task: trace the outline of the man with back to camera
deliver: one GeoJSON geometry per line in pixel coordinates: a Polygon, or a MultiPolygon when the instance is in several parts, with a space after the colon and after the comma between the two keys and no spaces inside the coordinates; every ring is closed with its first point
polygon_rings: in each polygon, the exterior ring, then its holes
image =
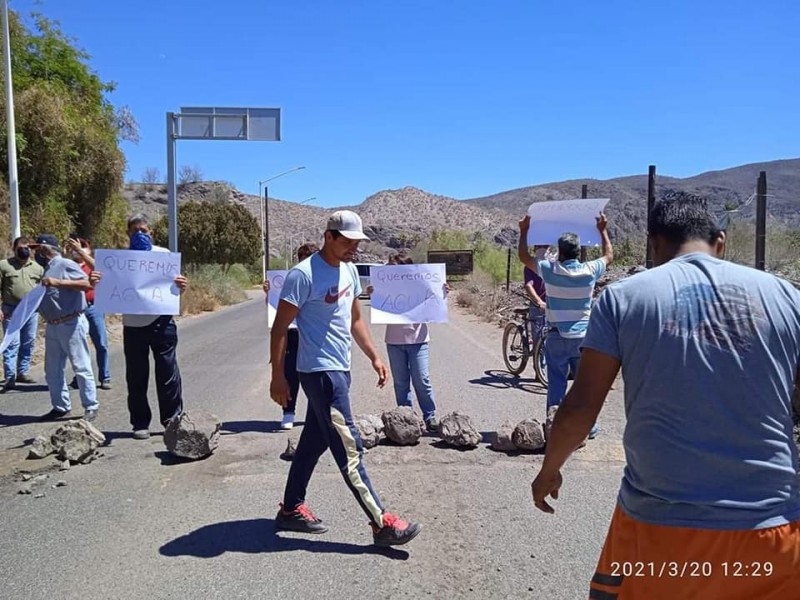
{"type": "Polygon", "coordinates": [[[655,268],[606,287],[593,309],[577,378],[555,417],[543,464],[532,486],[533,503],[543,512],[554,512],[546,497],[557,498],[562,483],[561,468],[595,422],[620,367],[625,381],[626,426],[623,440],[627,461],[615,511],[591,586],[591,598],[645,599],[706,598],[777,600],[797,597],[800,586],[800,483],[797,476],[798,453],[793,434],[791,397],[800,364],[800,293],[787,282],[754,269],[720,260],[726,239],[702,200],[685,194],[657,203],[648,219],[655,268]]]}
{"type": "Polygon", "coordinates": [[[349,396],[350,380],[351,346],[353,338],[369,360],[378,376],[378,387],[384,387],[389,374],[374,345],[357,299],[362,290],[358,273],[352,262],[360,241],[369,239],[363,232],[361,219],[355,212],[344,210],[333,213],[327,223],[322,249],[290,270],[285,280],[271,335],[272,379],[269,392],[274,401],[285,407],[290,400],[290,390],[284,372],[288,326],[296,320],[299,339],[297,365],[300,381],[308,401],[307,416],[290,469],[283,500],[276,518],[276,529],[309,533],[324,533],[328,529],[311,511],[305,503],[306,489],[317,462],[326,449],[330,449],[346,483],[369,519],[375,544],[381,546],[402,545],[413,539],[420,531],[420,525],[407,522],[385,510],[364,468],[362,442],[353,422],[349,396]]]}
{"type": "MultiPolygon", "coordinates": [[[[601,213],[597,220],[597,228],[601,236],[602,256],[598,259],[584,263],[579,262],[580,250],[580,239],[575,233],[565,233],[558,238],[558,260],[553,263],[545,259],[537,260],[529,254],[527,244],[528,231],[531,225],[529,215],[519,221],[518,257],[523,264],[543,279],[545,284],[547,317],[550,328],[546,335],[544,347],[548,378],[547,408],[559,405],[565,395],[570,371],[577,374],[580,358],[580,347],[588,326],[595,284],[613,260],[613,249],[607,230],[607,218],[601,213]]],[[[593,438],[597,432],[597,427],[592,427],[588,438],[593,438]]]]}

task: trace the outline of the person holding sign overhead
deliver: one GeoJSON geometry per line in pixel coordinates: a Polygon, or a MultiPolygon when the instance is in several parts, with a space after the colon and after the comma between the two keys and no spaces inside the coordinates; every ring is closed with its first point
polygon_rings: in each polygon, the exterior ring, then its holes
{"type": "MultiPolygon", "coordinates": [[[[565,233],[558,238],[558,260],[552,263],[547,260],[538,260],[529,254],[528,241],[531,217],[526,215],[519,223],[520,235],[518,243],[518,256],[520,261],[533,272],[539,274],[545,282],[547,319],[551,327],[545,340],[545,354],[549,384],[547,396],[547,407],[558,406],[566,393],[569,372],[577,373],[580,356],[580,349],[588,327],[593,292],[596,282],[613,259],[613,250],[607,230],[607,218],[601,213],[596,219],[596,225],[601,237],[603,255],[598,259],[584,263],[579,262],[581,244],[577,234],[565,233]]],[[[596,425],[589,434],[590,439],[597,435],[596,425]]]]}
{"type": "MultiPolygon", "coordinates": [[[[300,383],[297,371],[297,355],[299,344],[299,337],[296,323],[292,322],[287,332],[287,343],[284,372],[290,388],[290,399],[286,406],[282,407],[283,411],[281,430],[289,430],[293,428],[300,383]]],[[[303,262],[319,249],[315,243],[307,243],[300,246],[296,251],[298,262],[303,262]]],[[[265,280],[261,286],[266,296],[266,302],[269,306],[269,298],[270,284],[269,280],[265,280]]]]}
{"type": "Polygon", "coordinates": [[[65,375],[66,360],[69,359],[78,382],[81,402],[85,411],[83,418],[90,422],[96,419],[98,408],[97,394],[87,338],[89,331],[88,323],[84,314],[86,307],[85,292],[93,289],[93,283],[75,262],[61,256],[57,238],[49,233],[37,236],[35,243],[29,246],[35,250],[35,259],[44,269],[41,283],[47,288],[38,309],[47,324],[45,339],[45,377],[48,385],[52,407],[50,411],[41,417],[42,421],[58,420],[70,415],[71,401],[65,375]]]}
{"type": "MultiPolygon", "coordinates": [[[[178,340],[176,323],[172,315],[142,315],[123,314],[123,343],[128,393],[127,400],[134,439],[143,440],[150,438],[149,429],[152,415],[147,396],[150,370],[149,353],[154,355],[156,387],[160,422],[164,427],[173,419],[180,415],[183,409],[182,382],[176,354],[178,340]]],[[[153,245],[149,221],[144,214],[136,214],[128,220],[129,250],[167,252],[165,248],[153,245]]],[[[189,281],[182,275],[177,275],[173,281],[181,294],[185,291],[189,281]]],[[[94,283],[102,278],[101,272],[93,271],[89,277],[94,283]]]]}

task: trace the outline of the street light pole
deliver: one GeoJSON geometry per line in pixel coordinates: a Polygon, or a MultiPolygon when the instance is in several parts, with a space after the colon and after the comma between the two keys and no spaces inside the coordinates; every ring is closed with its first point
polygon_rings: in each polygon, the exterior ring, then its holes
{"type": "Polygon", "coordinates": [[[21,235],[19,208],[19,197],[15,127],[11,62],[9,15],[8,8],[8,0],[1,0],[4,42],[4,63],[6,107],[8,151],[8,168],[10,209],[12,242],[21,235]]]}
{"type": "MultiPolygon", "coordinates": [[[[294,238],[293,234],[288,235],[284,234],[285,248],[285,268],[288,269],[289,257],[291,256],[294,260],[294,238]]],[[[298,203],[298,205],[302,205],[318,198],[316,197],[311,197],[298,203]]]]}
{"type": "Polygon", "coordinates": [[[262,248],[263,252],[262,269],[265,280],[268,268],[269,238],[268,203],[268,186],[263,186],[264,194],[262,198],[262,185],[268,182],[293,172],[305,169],[305,166],[298,166],[263,180],[259,180],[259,198],[261,203],[262,223],[262,248]]]}

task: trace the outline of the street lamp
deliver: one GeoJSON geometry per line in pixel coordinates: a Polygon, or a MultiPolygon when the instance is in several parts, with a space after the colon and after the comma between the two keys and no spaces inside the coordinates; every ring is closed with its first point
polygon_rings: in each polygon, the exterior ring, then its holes
{"type": "Polygon", "coordinates": [[[268,266],[269,239],[268,220],[268,186],[263,186],[264,193],[262,198],[262,185],[268,182],[293,172],[305,169],[305,166],[298,166],[268,178],[259,181],[259,197],[261,206],[262,220],[262,245],[263,252],[262,269],[265,280],[268,266]]]}
{"type": "MultiPolygon", "coordinates": [[[[293,251],[294,245],[293,234],[285,235],[285,242],[286,246],[285,253],[285,268],[288,269],[289,257],[290,255],[293,256],[293,251]]],[[[298,205],[302,205],[317,199],[317,197],[311,197],[298,203],[298,205]]]]}

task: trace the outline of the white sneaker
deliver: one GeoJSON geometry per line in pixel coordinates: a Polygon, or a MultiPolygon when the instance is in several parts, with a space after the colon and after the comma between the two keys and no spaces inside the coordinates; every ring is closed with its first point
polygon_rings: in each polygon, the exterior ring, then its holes
{"type": "Polygon", "coordinates": [[[294,413],[284,413],[281,423],[281,430],[291,430],[293,427],[294,417],[294,413]]]}

